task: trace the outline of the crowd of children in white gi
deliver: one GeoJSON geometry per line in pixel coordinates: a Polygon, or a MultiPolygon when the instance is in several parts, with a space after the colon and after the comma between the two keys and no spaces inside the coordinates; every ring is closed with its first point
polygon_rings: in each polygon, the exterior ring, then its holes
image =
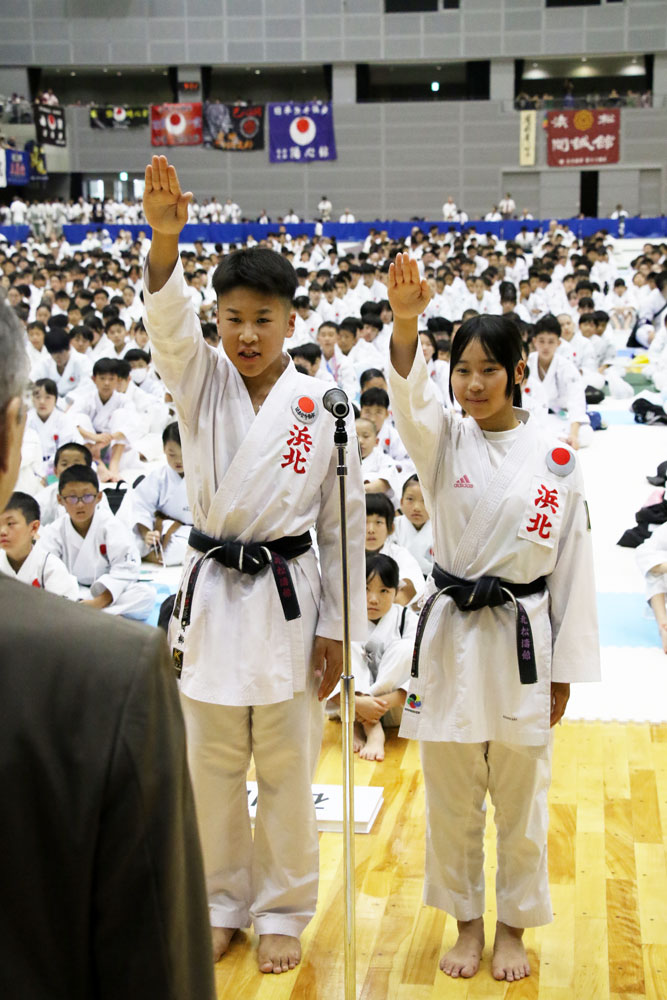
{"type": "MultiPolygon", "coordinates": [[[[99,604],[110,612],[142,618],[151,610],[151,589],[139,582],[140,560],[178,566],[184,557],[191,518],[185,490],[179,433],[169,393],[152,366],[150,341],[142,321],[142,266],[150,244],[123,239],[106,251],[98,246],[62,250],[62,240],[50,246],[33,241],[7,248],[0,256],[8,300],[24,323],[31,366],[31,399],[18,492],[39,502],[40,516],[27,500],[18,501],[11,518],[25,521],[26,536],[18,550],[0,535],[0,568],[40,580],[27,540],[64,562],[81,587],[105,594],[99,604]],[[99,487],[120,482],[130,486],[115,520],[99,487]],[[62,495],[57,480],[74,463],[87,472],[62,495]],[[94,500],[73,504],[73,495],[93,492],[94,500]],[[113,545],[105,542],[110,523],[117,534],[113,545]]],[[[593,431],[587,411],[586,392],[609,386],[612,395],[631,395],[616,354],[633,330],[638,344],[647,347],[657,390],[667,387],[667,336],[665,332],[666,244],[646,244],[623,275],[615,263],[614,241],[601,233],[582,246],[567,228],[552,227],[530,247],[498,242],[493,236],[414,232],[406,242],[433,294],[419,322],[421,344],[436,394],[444,407],[454,406],[449,393],[450,340],[460,323],[474,314],[513,315],[526,345],[527,372],[523,386],[523,406],[575,449],[591,444],[593,431]]],[[[360,412],[356,425],[368,502],[367,552],[389,555],[400,567],[395,602],[416,609],[432,560],[432,533],[414,466],[394,426],[386,384],[392,319],[386,284],[390,260],[397,247],[380,232],[346,254],[324,239],[277,235],[267,242],[293,264],[297,279],[294,332],[287,345],[297,369],[345,390],[360,412]]],[[[182,255],[185,280],[207,342],[220,352],[212,277],[222,253],[200,243],[182,255]]],[[[383,686],[381,661],[376,655],[372,686],[383,686]]],[[[409,611],[404,643],[406,672],[413,611],[409,611]]],[[[362,756],[382,756],[360,745],[362,756]]],[[[369,652],[354,650],[367,666],[369,652]]],[[[51,589],[51,572],[43,584],[51,589]]]]}
{"type": "Polygon", "coordinates": [[[384,759],[384,727],[404,720],[404,733],[421,739],[427,790],[427,900],[457,916],[461,937],[440,965],[451,976],[475,974],[483,948],[481,862],[472,864],[462,831],[443,774],[461,788],[473,771],[478,825],[487,784],[501,804],[519,799],[522,823],[538,799],[540,832],[529,883],[522,884],[528,841],[496,810],[512,885],[500,886],[494,976],[511,980],[528,974],[521,929],[549,920],[544,802],[550,763],[549,727],[563,714],[571,681],[597,678],[594,604],[586,635],[575,624],[577,601],[592,602],[592,565],[576,451],[594,439],[586,397],[629,394],[617,352],[630,336],[653,352],[654,371],[667,370],[664,324],[666,246],[646,245],[624,279],[616,269],[613,242],[600,233],[584,245],[554,223],[539,240],[502,244],[490,236],[415,231],[404,246],[377,232],[349,253],[320,238],[276,236],[265,242],[273,255],[229,255],[234,248],[178,247],[189,200],[164,156],[147,168],[145,205],[155,241],[115,247],[18,245],[0,253],[6,297],[24,324],[31,365],[30,407],[19,484],[0,520],[0,571],[111,614],[146,619],[156,602],[146,567],[185,565],[169,634],[180,684],[208,883],[215,957],[223,955],[237,929],[252,920],[260,937],[261,971],[286,972],[299,961],[298,937],[315,910],[318,848],[309,792],[321,736],[321,700],[336,717],[341,622],[334,456],[322,395],[337,384],[355,405],[350,468],[353,666],[356,683],[355,749],[367,760],[384,759]],[[257,766],[260,800],[254,844],[240,819],[251,750],[257,766]],[[423,620],[421,674],[413,660],[419,608],[462,588],[472,592],[423,620]],[[442,865],[442,821],[449,843],[468,857],[455,876],[478,881],[464,892],[442,865]],[[293,776],[289,796],[272,795],[285,768],[293,776]],[[299,821],[300,847],[283,835],[299,821]],[[491,654],[500,666],[491,679],[484,673],[491,654]],[[451,674],[449,689],[439,696],[440,673],[451,674]],[[511,405],[519,391],[530,418],[511,405]],[[280,456],[276,468],[263,467],[267,455],[280,456]],[[363,608],[363,547],[367,604],[363,608]]]}

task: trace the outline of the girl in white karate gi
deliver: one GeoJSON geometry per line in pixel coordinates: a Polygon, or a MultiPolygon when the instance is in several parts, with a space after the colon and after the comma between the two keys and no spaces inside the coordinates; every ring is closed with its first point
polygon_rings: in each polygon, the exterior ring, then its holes
{"type": "Polygon", "coordinates": [[[591,545],[581,474],[574,454],[560,443],[555,446],[527,413],[513,407],[513,395],[523,376],[520,335],[512,321],[500,316],[474,317],[462,325],[452,342],[451,389],[467,416],[459,416],[438,404],[417,339],[417,318],[429,300],[428,284],[420,280],[417,263],[400,253],[389,271],[389,295],[394,316],[389,383],[395,422],[416,466],[433,525],[435,565],[417,634],[417,652],[400,734],[419,739],[425,780],[427,824],[425,901],[452,914],[458,920],[459,940],[442,958],[440,968],[451,977],[475,975],[484,947],[484,893],[483,844],[486,792],[492,794],[498,838],[497,921],[492,968],[495,979],[512,981],[530,974],[528,960],[522,941],[523,929],[552,920],[547,873],[548,792],[551,751],[550,729],[564,714],[571,681],[599,680],[599,656],[591,545]]]}

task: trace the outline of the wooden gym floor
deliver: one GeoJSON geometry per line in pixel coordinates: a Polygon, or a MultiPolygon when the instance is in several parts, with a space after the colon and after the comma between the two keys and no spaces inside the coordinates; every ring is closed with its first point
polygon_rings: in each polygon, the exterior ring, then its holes
{"type": "MultiPolygon", "coordinates": [[[[355,761],[355,783],[384,786],[384,803],[371,834],[356,836],[357,910],[357,995],[360,1000],[500,1000],[667,1000],[667,724],[566,722],[557,730],[550,804],[550,878],[555,919],[552,925],[525,933],[533,975],[516,984],[497,983],[491,978],[488,945],[479,974],[471,980],[451,980],[438,970],[438,958],[456,937],[454,919],[422,904],[424,817],[423,785],[417,743],[402,741],[392,732],[383,764],[355,761]]],[[[256,939],[250,931],[236,937],[229,952],[216,967],[217,997],[237,1000],[344,1000],[342,835],[320,834],[320,896],[317,914],[303,936],[303,959],[296,971],[278,976],[259,974],[256,964],[256,939]]],[[[339,725],[328,721],[316,782],[338,784],[342,781],[339,725]]],[[[494,924],[495,845],[490,807],[486,839],[487,873],[487,936],[491,942],[494,924]]]]}

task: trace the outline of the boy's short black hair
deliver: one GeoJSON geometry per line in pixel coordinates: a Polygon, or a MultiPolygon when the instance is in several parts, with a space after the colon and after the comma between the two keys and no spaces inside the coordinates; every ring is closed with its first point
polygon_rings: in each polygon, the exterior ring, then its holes
{"type": "Polygon", "coordinates": [[[151,359],[148,353],[138,348],[134,348],[127,351],[124,356],[124,360],[128,363],[134,361],[144,361],[148,364],[151,359]]]}
{"type": "Polygon", "coordinates": [[[379,387],[372,387],[362,392],[360,398],[360,406],[379,406],[388,410],[390,405],[388,393],[383,389],[379,387]]]}
{"type": "Polygon", "coordinates": [[[114,362],[116,375],[119,379],[126,380],[130,378],[131,366],[129,362],[125,359],[115,359],[114,362]]]}
{"type": "Polygon", "coordinates": [[[293,359],[299,357],[304,359],[311,364],[322,357],[322,352],[319,344],[308,342],[293,348],[289,348],[288,352],[293,359]]]}
{"type": "Polygon", "coordinates": [[[596,325],[595,315],[594,312],[584,312],[579,317],[579,325],[581,326],[582,323],[588,323],[596,325]]]}
{"type": "Polygon", "coordinates": [[[546,313],[537,320],[534,326],[534,337],[541,333],[552,333],[561,338],[561,330],[560,325],[556,317],[550,313],[546,313]]]}
{"type": "Polygon", "coordinates": [[[324,320],[318,328],[318,333],[323,328],[327,327],[333,329],[337,334],[339,330],[339,325],[335,321],[331,320],[324,320]]]}
{"type": "Polygon", "coordinates": [[[179,426],[177,421],[173,421],[166,426],[162,434],[162,440],[163,446],[170,442],[178,444],[180,446],[181,442],[179,426]]]}
{"type": "Polygon", "coordinates": [[[378,378],[385,379],[385,374],[379,369],[373,367],[362,372],[359,381],[361,390],[363,391],[365,385],[373,379],[378,378]]]}
{"type": "Polygon", "coordinates": [[[32,329],[37,328],[44,334],[46,334],[46,328],[45,324],[38,320],[33,320],[27,324],[27,329],[28,331],[32,329]]]}
{"type": "Polygon", "coordinates": [[[75,442],[69,442],[62,445],[56,450],[54,458],[54,467],[56,466],[62,454],[66,451],[75,451],[80,454],[82,461],[75,464],[84,464],[92,468],[92,463],[93,459],[91,451],[85,445],[75,442]]]}
{"type": "Polygon", "coordinates": [[[381,516],[386,522],[388,531],[392,531],[394,520],[394,505],[386,494],[373,492],[365,494],[366,506],[366,516],[381,516]]]}
{"type": "Polygon", "coordinates": [[[90,343],[92,343],[94,336],[92,330],[86,325],[82,324],[74,327],[69,333],[70,340],[76,336],[81,336],[90,343]]]}
{"type": "Polygon", "coordinates": [[[58,398],[58,390],[55,381],[49,378],[43,378],[35,381],[34,384],[34,388],[44,388],[47,395],[58,398]]]}
{"type": "Polygon", "coordinates": [[[609,321],[609,315],[606,311],[602,310],[595,310],[593,314],[595,318],[596,325],[602,326],[602,325],[606,326],[609,321]]]}
{"type": "Polygon", "coordinates": [[[310,308],[310,301],[307,295],[300,295],[295,298],[293,302],[293,306],[297,309],[302,308],[310,308]]]}
{"type": "Polygon", "coordinates": [[[346,330],[351,333],[356,337],[361,329],[362,324],[360,319],[352,316],[344,317],[339,326],[339,330],[346,330]]]}
{"type": "Polygon", "coordinates": [[[381,553],[371,553],[366,556],[366,578],[367,582],[372,576],[378,576],[381,581],[386,587],[397,590],[400,582],[400,572],[398,564],[393,558],[381,553]]]}
{"type": "Polygon", "coordinates": [[[92,373],[93,377],[101,375],[116,374],[116,361],[112,358],[99,358],[94,364],[92,373]]]}
{"type": "Polygon", "coordinates": [[[297,285],[297,278],[293,266],[277,252],[267,248],[253,247],[228,254],[217,266],[211,283],[218,299],[225,294],[237,288],[243,287],[267,295],[275,296],[284,300],[291,307],[297,285]]]}
{"type": "Polygon", "coordinates": [[[64,330],[50,328],[45,335],[45,348],[50,355],[71,349],[70,348],[69,339],[64,330]]]}
{"type": "Polygon", "coordinates": [[[27,523],[41,520],[41,513],[39,503],[30,495],[16,490],[10,497],[4,509],[3,513],[13,510],[20,511],[27,523]]]}
{"type": "Polygon", "coordinates": [[[379,316],[373,313],[367,313],[362,316],[363,325],[373,326],[379,333],[383,329],[383,325],[382,321],[379,316]]]}
{"type": "Polygon", "coordinates": [[[107,319],[105,316],[105,331],[108,331],[112,326],[121,325],[126,333],[127,329],[123,321],[116,311],[116,315],[107,319]]]}
{"type": "Polygon", "coordinates": [[[69,483],[88,483],[95,487],[95,493],[99,492],[99,481],[96,473],[91,467],[84,465],[74,465],[65,470],[59,478],[58,485],[58,492],[62,494],[63,487],[69,483]]]}

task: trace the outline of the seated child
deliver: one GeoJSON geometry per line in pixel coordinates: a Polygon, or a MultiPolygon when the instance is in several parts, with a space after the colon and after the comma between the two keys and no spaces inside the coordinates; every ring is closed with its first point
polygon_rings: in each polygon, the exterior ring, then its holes
{"type": "MultiPolygon", "coordinates": [[[[409,609],[396,603],[399,580],[399,568],[395,560],[385,555],[375,554],[366,557],[366,588],[369,637],[364,643],[352,642],[352,668],[355,680],[355,725],[354,750],[364,759],[380,761],[384,759],[384,726],[399,726],[406,697],[418,617],[409,609]]],[[[327,705],[328,714],[335,715],[340,703],[340,694],[338,689],[327,705]]]]}
{"type": "Polygon", "coordinates": [[[68,516],[55,521],[43,531],[42,541],[47,550],[58,556],[79,582],[85,605],[130,618],[145,619],[155,605],[155,592],[150,586],[139,582],[140,558],[132,533],[109,512],[99,506],[102,499],[97,475],[88,466],[74,465],[60,475],[58,501],[66,510],[68,516]]]}
{"type": "Polygon", "coordinates": [[[32,400],[33,408],[28,411],[27,426],[35,430],[40,440],[43,464],[42,472],[45,477],[53,473],[53,462],[55,453],[62,442],[76,440],[78,433],[70,415],[57,408],[58,392],[55,382],[48,378],[42,378],[35,383],[32,390],[32,400]]]}
{"type": "Polygon", "coordinates": [[[44,378],[52,379],[56,384],[59,397],[62,401],[66,395],[82,383],[87,381],[89,376],[89,367],[79,354],[71,349],[68,335],[61,329],[56,328],[48,330],[45,337],[45,346],[48,358],[37,363],[31,371],[31,377],[34,381],[44,378]]]}
{"type": "Polygon", "coordinates": [[[117,391],[118,382],[117,363],[114,359],[102,358],[94,363],[92,381],[94,385],[91,390],[82,395],[77,395],[70,414],[83,440],[89,445],[95,460],[99,463],[100,477],[103,481],[116,481],[120,478],[117,468],[113,473],[110,467],[114,452],[114,447],[125,438],[113,418],[117,411],[126,405],[125,396],[117,391]]]}
{"type": "Polygon", "coordinates": [[[399,566],[400,581],[397,590],[396,602],[402,605],[409,605],[419,600],[425,588],[423,573],[418,562],[410,552],[390,537],[394,530],[394,507],[388,497],[380,493],[366,493],[366,555],[380,552],[393,558],[399,566]]]}
{"type": "Polygon", "coordinates": [[[660,639],[664,652],[667,653],[667,612],[665,595],[667,594],[667,523],[655,527],[649,538],[636,549],[636,557],[639,568],[645,577],[647,600],[653,611],[659,629],[660,639]]]}
{"type": "Polygon", "coordinates": [[[143,559],[164,565],[182,565],[187,548],[192,518],[185,483],[180,434],[177,422],[172,422],[165,429],[162,436],[166,465],[150,472],[132,492],[130,499],[134,529],[143,559]]]}
{"type": "Polygon", "coordinates": [[[80,598],[77,580],[58,557],[46,549],[37,539],[40,526],[40,507],[34,498],[25,493],[15,492],[10,498],[4,510],[0,515],[0,572],[34,587],[43,588],[51,593],[76,601],[80,598]]]}
{"type": "Polygon", "coordinates": [[[364,478],[364,488],[366,493],[382,493],[388,496],[395,507],[398,505],[400,476],[396,465],[389,455],[385,454],[379,446],[379,440],[375,425],[371,420],[361,417],[356,420],[355,424],[362,460],[362,474],[364,478]]]}
{"type": "MultiPolygon", "coordinates": [[[[50,483],[36,494],[35,498],[39,504],[41,512],[41,525],[46,526],[58,518],[65,516],[65,509],[58,503],[58,481],[63,472],[72,465],[86,465],[92,468],[93,460],[90,450],[84,445],[70,440],[57,449],[54,458],[54,469],[55,481],[50,483]]],[[[109,509],[107,498],[104,494],[101,504],[105,509],[109,509]]]]}
{"type": "Polygon", "coordinates": [[[434,562],[432,523],[426,507],[418,476],[415,474],[406,479],[403,486],[400,502],[402,515],[396,519],[394,532],[397,543],[402,546],[415,557],[425,577],[430,574],[434,562]]]}
{"type": "Polygon", "coordinates": [[[359,384],[353,364],[344,354],[338,345],[337,340],[338,325],[331,321],[323,321],[317,332],[317,341],[322,351],[322,363],[319,368],[329,372],[338,386],[346,392],[351,403],[358,401],[359,389],[359,384]]]}
{"type": "Polygon", "coordinates": [[[406,450],[391,420],[389,412],[389,397],[386,390],[376,387],[371,387],[362,392],[360,398],[361,416],[372,421],[376,428],[383,451],[402,467],[403,462],[408,458],[406,450]]]}

